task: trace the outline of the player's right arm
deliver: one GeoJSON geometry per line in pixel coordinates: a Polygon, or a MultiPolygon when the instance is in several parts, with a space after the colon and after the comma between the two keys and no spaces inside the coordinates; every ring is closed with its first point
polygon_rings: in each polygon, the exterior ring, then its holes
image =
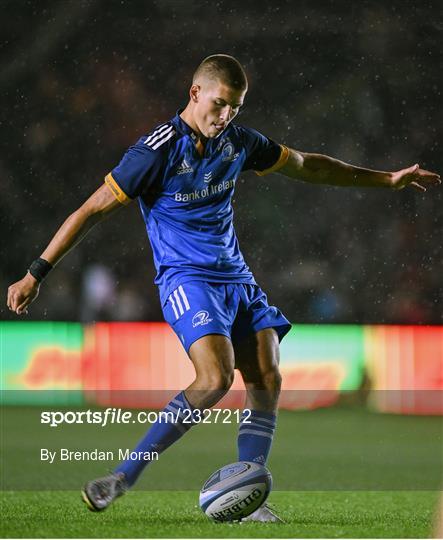
{"type": "MultiPolygon", "coordinates": [[[[155,180],[159,175],[165,161],[164,143],[170,140],[174,132],[172,125],[163,124],[147,136],[143,136],[132,146],[127,150],[120,162],[105,178],[105,184],[101,187],[77,210],[67,218],[40,257],[44,276],[46,269],[56,265],[63,257],[71,249],[85,236],[92,227],[118,208],[145,194],[155,180]]],[[[38,296],[40,282],[28,271],[24,278],[10,286],[8,290],[7,304],[10,310],[18,314],[26,313],[27,306],[38,296]]],[[[41,276],[41,272],[37,269],[37,274],[41,276]]],[[[31,271],[36,275],[33,267],[31,271]]]]}
{"type": "MultiPolygon", "coordinates": [[[[86,235],[93,226],[112,213],[122,205],[106,184],[104,184],[85,201],[86,202],[68,217],[58,230],[40,257],[54,266],[86,235]]],[[[27,308],[38,295],[40,283],[29,271],[21,280],[13,284],[8,288],[7,305],[9,309],[19,315],[27,312],[27,308]]]]}

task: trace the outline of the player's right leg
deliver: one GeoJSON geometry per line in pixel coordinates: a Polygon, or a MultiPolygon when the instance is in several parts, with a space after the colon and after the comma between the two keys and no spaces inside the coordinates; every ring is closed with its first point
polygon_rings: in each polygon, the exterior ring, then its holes
{"type": "MultiPolygon", "coordinates": [[[[178,440],[192,427],[193,423],[189,423],[189,414],[182,411],[188,410],[195,411],[211,407],[220,400],[229,389],[232,383],[234,375],[234,354],[231,340],[224,335],[210,334],[202,337],[193,343],[189,350],[189,355],[194,365],[196,373],[195,380],[187,389],[176,396],[166,407],[164,412],[174,412],[174,421],[169,422],[161,421],[154,423],[135,449],[135,453],[155,451],[161,453],[178,440]]],[[[115,499],[124,494],[135,481],[149,462],[143,459],[123,461],[112,474],[87,483],[82,492],[82,499],[91,511],[101,511],[107,508],[115,499]]]]}

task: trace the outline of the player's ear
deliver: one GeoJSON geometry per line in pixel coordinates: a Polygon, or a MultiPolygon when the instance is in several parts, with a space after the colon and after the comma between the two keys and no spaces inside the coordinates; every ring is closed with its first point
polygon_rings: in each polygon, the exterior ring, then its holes
{"type": "Polygon", "coordinates": [[[195,84],[193,84],[190,89],[190,98],[192,102],[197,103],[200,91],[200,86],[195,84]]]}

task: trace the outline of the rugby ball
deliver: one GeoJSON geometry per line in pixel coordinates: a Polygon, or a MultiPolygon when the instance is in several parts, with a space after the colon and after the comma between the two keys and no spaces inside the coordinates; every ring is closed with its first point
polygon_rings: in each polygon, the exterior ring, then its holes
{"type": "Polygon", "coordinates": [[[205,483],[201,491],[199,500],[201,509],[207,516],[216,521],[228,521],[239,520],[249,515],[265,502],[272,488],[272,476],[267,468],[257,463],[241,461],[227,465],[213,473],[205,483]]]}

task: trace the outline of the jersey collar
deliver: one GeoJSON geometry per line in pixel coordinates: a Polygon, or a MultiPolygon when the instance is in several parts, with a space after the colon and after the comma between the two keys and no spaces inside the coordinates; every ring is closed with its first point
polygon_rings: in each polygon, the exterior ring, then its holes
{"type": "Polygon", "coordinates": [[[198,140],[197,136],[192,129],[180,116],[184,109],[178,109],[175,116],[172,120],[172,122],[175,126],[178,131],[184,134],[188,134],[194,142],[195,144],[198,140]]]}

